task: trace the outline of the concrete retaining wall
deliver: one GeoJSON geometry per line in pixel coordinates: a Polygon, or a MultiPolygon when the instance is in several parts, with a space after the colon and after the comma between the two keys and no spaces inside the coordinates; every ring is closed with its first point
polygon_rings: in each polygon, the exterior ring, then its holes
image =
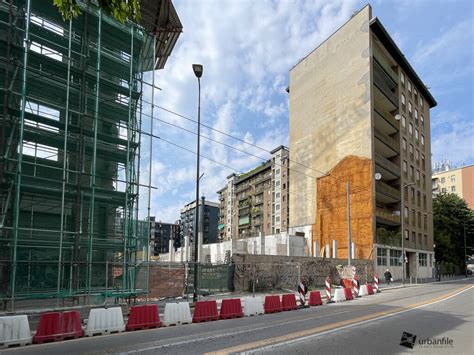
{"type": "MultiPolygon", "coordinates": [[[[347,259],[329,259],[323,258],[264,255],[234,254],[233,259],[235,264],[234,283],[235,292],[252,291],[252,280],[256,279],[255,286],[257,290],[274,289],[296,289],[299,282],[298,275],[304,278],[309,287],[320,287],[324,285],[326,276],[330,276],[332,284],[339,284],[341,278],[335,266],[347,264],[347,259]],[[255,274],[255,278],[251,275],[255,274]]],[[[356,266],[357,272],[361,283],[370,282],[373,280],[374,265],[373,260],[353,260],[352,265],[356,266]]]]}

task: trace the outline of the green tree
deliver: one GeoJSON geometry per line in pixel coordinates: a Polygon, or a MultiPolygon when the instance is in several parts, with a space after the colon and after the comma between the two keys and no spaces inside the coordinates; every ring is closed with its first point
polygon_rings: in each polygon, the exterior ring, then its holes
{"type": "Polygon", "coordinates": [[[455,265],[459,267],[463,270],[464,266],[464,227],[466,232],[467,255],[471,255],[474,236],[474,211],[469,208],[464,200],[455,194],[447,193],[436,195],[433,200],[433,215],[434,233],[435,255],[436,261],[451,267],[455,265]]]}
{"type": "MultiPolygon", "coordinates": [[[[99,0],[95,1],[89,0],[82,0],[86,3],[97,3],[104,11],[106,13],[112,16],[122,23],[123,23],[128,19],[137,22],[141,17],[140,5],[139,0],[99,0]]],[[[53,0],[54,5],[57,7],[64,20],[69,20],[75,18],[80,15],[81,11],[79,6],[76,0],[53,0]]]]}

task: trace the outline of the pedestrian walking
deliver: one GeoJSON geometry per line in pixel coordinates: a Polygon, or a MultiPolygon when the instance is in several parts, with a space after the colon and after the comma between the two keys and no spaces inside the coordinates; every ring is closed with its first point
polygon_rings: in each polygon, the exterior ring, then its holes
{"type": "Polygon", "coordinates": [[[385,279],[388,286],[391,283],[389,282],[393,282],[392,274],[390,272],[388,268],[387,268],[384,274],[385,279]]]}

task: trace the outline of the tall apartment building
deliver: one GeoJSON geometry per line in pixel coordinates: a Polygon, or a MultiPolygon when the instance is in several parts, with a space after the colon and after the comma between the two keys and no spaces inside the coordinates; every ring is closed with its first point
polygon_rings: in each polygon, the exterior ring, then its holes
{"type": "Polygon", "coordinates": [[[246,173],[239,175],[233,174],[228,176],[226,186],[218,191],[220,203],[219,235],[221,240],[238,239],[263,235],[277,234],[288,230],[289,216],[289,152],[287,147],[280,146],[271,151],[272,158],[246,173]]]}
{"type": "Polygon", "coordinates": [[[347,189],[350,197],[351,237],[355,246],[354,257],[362,259],[374,258],[379,273],[388,266],[396,278],[401,277],[401,239],[403,234],[408,262],[406,269],[407,275],[430,276],[433,259],[433,239],[431,186],[430,111],[437,103],[378,19],[372,16],[371,6],[367,5],[357,13],[318,47],[301,60],[290,72],[290,166],[305,173],[293,175],[290,184],[290,229],[295,230],[301,229],[311,233],[313,255],[320,254],[321,249],[332,248],[334,242],[337,257],[348,258],[348,246],[347,189]],[[302,200],[298,195],[309,196],[313,201],[302,200]],[[402,195],[404,200],[403,212],[401,206],[402,195]],[[403,227],[400,217],[403,213],[403,227]]]}
{"type": "Polygon", "coordinates": [[[449,164],[442,164],[437,171],[434,171],[432,175],[432,189],[433,195],[441,193],[454,193],[465,200],[469,207],[469,208],[474,210],[474,165],[459,167],[454,167],[449,164]]]}
{"type": "MultiPolygon", "coordinates": [[[[204,206],[204,211],[202,211],[202,202],[200,199],[199,204],[200,208],[199,223],[203,223],[203,244],[217,243],[218,237],[218,231],[219,209],[219,203],[209,201],[205,201],[204,206]]],[[[196,204],[194,200],[186,205],[181,210],[181,227],[183,236],[193,237],[193,231],[195,227],[195,222],[196,204]]]]}

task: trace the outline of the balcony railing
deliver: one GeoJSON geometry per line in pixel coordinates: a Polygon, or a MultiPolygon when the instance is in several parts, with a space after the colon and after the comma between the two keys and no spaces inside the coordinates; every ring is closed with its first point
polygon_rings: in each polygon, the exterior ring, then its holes
{"type": "Polygon", "coordinates": [[[393,81],[376,61],[374,61],[374,83],[387,98],[391,101],[393,105],[397,107],[399,106],[398,102],[398,98],[396,94],[392,91],[397,85],[397,83],[393,81]]]}
{"type": "Polygon", "coordinates": [[[379,154],[377,153],[375,153],[375,159],[376,163],[385,169],[391,172],[395,175],[399,177],[400,175],[400,167],[390,161],[379,154]]]}
{"type": "Polygon", "coordinates": [[[376,216],[389,221],[399,224],[400,222],[400,216],[394,215],[393,212],[379,208],[376,208],[376,216]]]}
{"type": "Polygon", "coordinates": [[[394,199],[399,200],[400,200],[400,190],[397,189],[381,181],[377,181],[376,184],[376,191],[394,199]]]}
{"type": "Polygon", "coordinates": [[[377,46],[373,46],[373,55],[375,59],[378,63],[391,78],[393,81],[398,82],[398,76],[397,74],[392,68],[385,56],[377,46]]]}
{"type": "Polygon", "coordinates": [[[381,131],[377,128],[374,127],[374,132],[376,137],[378,138],[393,150],[398,153],[400,152],[400,145],[397,141],[381,131]]]}

